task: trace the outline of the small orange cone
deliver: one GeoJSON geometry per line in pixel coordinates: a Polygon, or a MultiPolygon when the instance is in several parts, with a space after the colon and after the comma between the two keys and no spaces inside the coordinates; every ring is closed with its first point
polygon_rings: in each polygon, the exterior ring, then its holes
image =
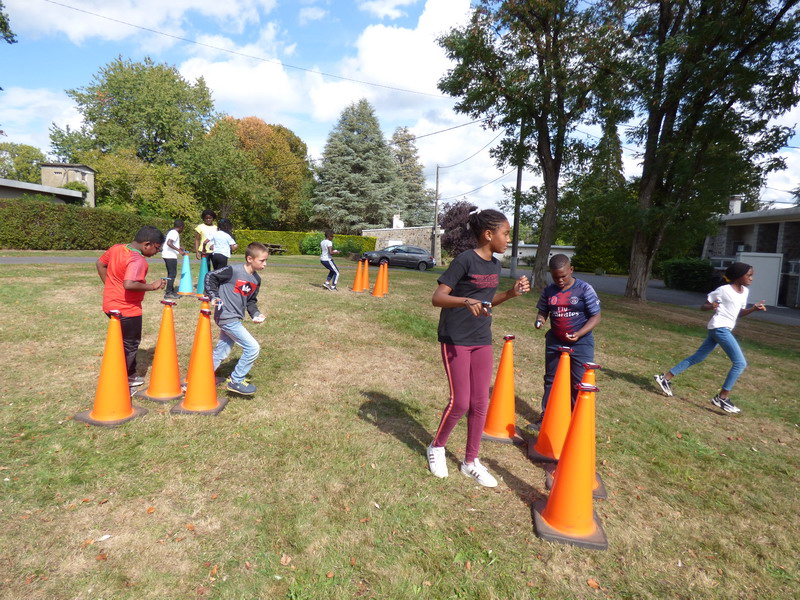
{"type": "Polygon", "coordinates": [[[535,443],[529,444],[528,457],[535,462],[558,462],[570,422],[571,414],[571,390],[570,355],[573,351],[571,347],[562,346],[558,348],[561,353],[539,433],[535,443]]]}
{"type": "Polygon", "coordinates": [[[359,293],[364,291],[361,288],[361,283],[363,268],[363,261],[359,260],[357,266],[356,273],[352,289],[352,291],[359,293]]]}
{"type": "Polygon", "coordinates": [[[387,265],[387,263],[380,263],[378,271],[373,289],[372,296],[375,297],[383,297],[383,282],[385,275],[385,268],[387,265]]]}
{"type": "Polygon", "coordinates": [[[208,308],[201,308],[187,374],[187,388],[183,401],[174,406],[170,412],[174,414],[193,414],[216,415],[224,409],[228,401],[227,397],[217,398],[216,383],[213,365],[211,328],[210,321],[212,311],[208,308]]]}
{"type": "Polygon", "coordinates": [[[389,289],[388,285],[389,279],[389,264],[387,263],[383,265],[384,271],[381,292],[384,297],[388,295],[389,289]]]}
{"type": "Polygon", "coordinates": [[[137,392],[134,396],[157,402],[166,403],[181,397],[182,393],[180,379],[173,311],[176,302],[167,300],[160,301],[164,306],[159,334],[153,360],[148,389],[137,392]]]}
{"type": "MultiPolygon", "coordinates": [[[[603,481],[600,474],[596,473],[596,446],[594,443],[592,447],[594,454],[592,458],[592,463],[595,473],[593,487],[593,498],[598,499],[607,499],[608,495],[603,481]]],[[[601,365],[594,363],[584,363],[585,371],[581,383],[592,386],[595,386],[595,371],[601,369],[601,365]]],[[[554,465],[545,465],[544,468],[546,472],[545,486],[548,490],[552,489],[554,479],[558,473],[558,468],[554,465]]],[[[596,392],[589,392],[593,394],[596,392]]]]}
{"type": "Polygon", "coordinates": [[[555,480],[549,499],[537,501],[534,505],[534,522],[536,534],[545,540],[571,544],[591,549],[604,550],[608,549],[608,541],[599,519],[592,507],[592,483],[594,470],[595,416],[593,392],[598,391],[595,386],[579,384],[579,393],[574,416],[570,425],[559,466],[559,475],[555,480]]]}
{"type": "Polygon", "coordinates": [[[120,311],[113,310],[108,313],[110,318],[93,409],[75,415],[74,420],[93,425],[111,427],[124,423],[137,417],[145,415],[148,411],[144,408],[132,406],[127,373],[127,368],[122,336],[121,317],[120,311]]]}
{"type": "Polygon", "coordinates": [[[369,261],[365,259],[364,262],[364,266],[362,274],[361,288],[361,292],[368,291],[370,286],[369,279],[369,261]]]}
{"type": "Polygon", "coordinates": [[[481,439],[505,443],[523,444],[524,440],[518,434],[515,423],[515,396],[513,346],[514,335],[506,335],[501,357],[482,435],[481,439]]]}

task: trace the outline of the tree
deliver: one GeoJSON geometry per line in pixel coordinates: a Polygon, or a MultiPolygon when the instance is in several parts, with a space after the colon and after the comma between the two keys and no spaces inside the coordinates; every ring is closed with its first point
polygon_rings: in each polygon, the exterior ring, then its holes
{"type": "Polygon", "coordinates": [[[646,289],[655,258],[671,228],[680,228],[706,222],[711,215],[725,212],[727,201],[732,194],[752,192],[760,186],[767,171],[784,167],[783,160],[774,157],[793,132],[788,128],[770,124],[770,120],[800,102],[800,52],[800,18],[796,0],[762,0],[722,2],[707,0],[661,0],[645,3],[630,2],[625,20],[629,43],[617,66],[627,78],[631,104],[639,108],[643,117],[629,137],[643,146],[641,177],[637,194],[637,219],[630,257],[630,272],[625,295],[643,302],[646,298],[646,289]]]}
{"type": "MultiPolygon", "coordinates": [[[[10,22],[8,16],[4,9],[4,3],[0,0],[0,36],[6,43],[11,44],[16,43],[16,35],[11,31],[10,22]]],[[[0,129],[0,135],[5,135],[5,133],[0,129]]],[[[0,91],[4,88],[0,87],[0,91]]]]}
{"type": "Polygon", "coordinates": [[[448,203],[443,206],[439,216],[439,225],[444,231],[441,241],[442,247],[452,258],[464,251],[475,248],[476,240],[474,233],[467,229],[469,213],[477,207],[465,200],[461,200],[454,202],[448,203]]]}
{"type": "Polygon", "coordinates": [[[277,204],[273,227],[286,230],[304,228],[308,221],[310,206],[310,194],[313,177],[308,160],[306,144],[288,128],[278,125],[270,125],[255,116],[234,121],[241,147],[263,176],[263,180],[275,190],[277,204]]]}
{"type": "Polygon", "coordinates": [[[119,57],[100,69],[89,86],[66,91],[75,102],[86,126],[79,132],[63,131],[54,125],[51,129],[51,139],[56,155],[68,155],[72,152],[66,143],[107,152],[132,148],[140,159],[148,163],[175,164],[178,155],[187,149],[193,141],[203,136],[216,119],[210,93],[202,77],[193,83],[186,81],[174,67],[164,64],[155,64],[149,57],[142,62],[135,62],[119,57]]]}
{"type": "Polygon", "coordinates": [[[419,155],[414,142],[415,138],[409,131],[407,127],[398,127],[395,131],[390,142],[390,149],[397,165],[399,176],[405,188],[406,205],[400,213],[407,226],[418,226],[429,225],[433,223],[434,191],[425,187],[424,167],[419,161],[419,155]]]}
{"type": "Polygon", "coordinates": [[[45,161],[45,156],[38,148],[28,145],[4,142],[0,144],[0,177],[8,179],[31,183],[41,183],[41,169],[40,164],[45,161]]]}
{"type": "Polygon", "coordinates": [[[89,165],[96,171],[95,182],[96,205],[143,215],[149,215],[170,218],[194,218],[200,210],[186,176],[178,168],[168,165],[154,164],[143,161],[130,149],[124,149],[117,152],[105,153],[95,150],[83,153],[78,156],[80,162],[89,165]]]}
{"type": "Polygon", "coordinates": [[[217,123],[207,135],[193,143],[190,148],[179,157],[179,163],[193,189],[201,209],[212,208],[219,216],[230,219],[236,228],[268,228],[278,214],[276,190],[264,180],[263,176],[242,148],[238,135],[236,121],[229,119],[223,119],[217,123]]]}
{"type": "Polygon", "coordinates": [[[327,140],[321,163],[317,170],[318,181],[313,198],[313,221],[323,227],[347,234],[360,234],[362,229],[389,226],[393,214],[399,214],[405,205],[402,186],[395,162],[385,141],[373,108],[365,98],[345,108],[327,140]]]}
{"type": "Polygon", "coordinates": [[[592,106],[594,89],[609,72],[603,67],[615,43],[612,39],[615,29],[607,24],[612,16],[603,14],[589,4],[573,0],[548,0],[537,2],[479,0],[468,25],[451,31],[439,41],[456,65],[439,83],[439,89],[458,99],[456,110],[476,118],[484,117],[487,128],[505,130],[505,137],[492,152],[500,168],[510,165],[532,168],[541,173],[544,181],[544,208],[541,219],[539,246],[533,269],[534,285],[539,289],[545,285],[549,250],[555,238],[559,197],[559,179],[563,168],[582,147],[583,141],[570,136],[576,125],[586,118],[592,106]],[[535,156],[535,166],[529,163],[531,155],[535,156]]]}

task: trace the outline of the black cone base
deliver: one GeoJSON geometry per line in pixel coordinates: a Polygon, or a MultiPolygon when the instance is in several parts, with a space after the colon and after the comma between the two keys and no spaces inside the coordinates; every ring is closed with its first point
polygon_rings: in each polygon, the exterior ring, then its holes
{"type": "Polygon", "coordinates": [[[182,407],[180,403],[176,404],[170,411],[171,414],[194,414],[212,416],[218,415],[226,406],[229,399],[226,397],[217,397],[217,405],[215,408],[207,410],[190,410],[182,407]]]}
{"type": "Polygon", "coordinates": [[[89,416],[92,411],[90,410],[79,413],[73,417],[73,420],[97,426],[106,427],[114,427],[143,416],[149,411],[143,407],[132,406],[133,414],[122,419],[107,421],[101,421],[94,419],[89,416]]]}
{"type": "Polygon", "coordinates": [[[548,500],[544,499],[534,503],[534,520],[535,532],[537,536],[545,540],[560,543],[569,544],[589,549],[600,550],[607,550],[608,546],[607,538],[597,515],[593,512],[593,519],[596,526],[596,530],[593,534],[586,536],[573,536],[557,530],[550,526],[544,519],[541,514],[545,509],[548,500]]]}

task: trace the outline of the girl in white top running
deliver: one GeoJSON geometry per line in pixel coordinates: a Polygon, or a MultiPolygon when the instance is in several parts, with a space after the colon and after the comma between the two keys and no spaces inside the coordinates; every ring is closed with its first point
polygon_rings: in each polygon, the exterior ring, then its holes
{"type": "Polygon", "coordinates": [[[333,249],[333,245],[332,241],[335,233],[331,230],[325,230],[325,238],[320,242],[321,252],[321,256],[320,261],[323,266],[328,269],[329,273],[323,285],[328,290],[336,291],[339,275],[339,271],[333,260],[333,254],[340,254],[339,250],[333,249]]]}
{"type": "Polygon", "coordinates": [[[725,279],[730,284],[721,286],[709,294],[706,302],[701,306],[701,310],[715,310],[714,314],[707,326],[708,332],[707,337],[696,352],[665,373],[653,376],[666,396],[673,396],[670,380],[688,368],[703,361],[718,344],[731,359],[732,365],[719,393],[711,400],[712,404],[729,413],[737,413],[741,410],[729,401],[729,394],[738,378],[747,366],[746,360],[732,332],[738,317],[748,315],[757,310],[766,311],[764,301],[760,301],[747,309],[748,287],[753,282],[753,268],[747,264],[738,262],[730,265],[725,272],[725,279]]]}

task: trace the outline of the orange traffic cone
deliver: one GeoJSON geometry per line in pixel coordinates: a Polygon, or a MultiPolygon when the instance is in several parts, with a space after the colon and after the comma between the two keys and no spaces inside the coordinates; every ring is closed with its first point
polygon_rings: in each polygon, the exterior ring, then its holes
{"type": "Polygon", "coordinates": [[[93,409],[75,415],[74,420],[92,425],[112,427],[148,413],[147,409],[132,406],[128,381],[126,361],[122,337],[121,312],[113,309],[109,314],[109,323],[100,372],[93,409]]]}
{"type": "Polygon", "coordinates": [[[181,397],[182,393],[180,379],[173,311],[176,302],[167,300],[160,301],[164,306],[159,334],[153,360],[148,389],[137,392],[134,396],[157,402],[166,403],[181,397]]]}
{"type": "Polygon", "coordinates": [[[539,434],[535,442],[529,444],[528,457],[532,460],[538,462],[555,462],[559,459],[570,422],[571,414],[571,390],[570,355],[573,351],[571,347],[562,346],[558,348],[561,353],[539,434]]]}
{"type": "Polygon", "coordinates": [[[201,308],[187,374],[187,388],[183,401],[173,407],[170,412],[174,414],[193,414],[216,415],[224,409],[228,401],[227,397],[217,398],[216,383],[213,365],[211,328],[210,322],[211,310],[207,308],[201,308]]]}
{"type": "Polygon", "coordinates": [[[361,288],[361,283],[363,268],[363,261],[359,259],[357,266],[356,273],[352,289],[353,292],[357,292],[359,293],[364,291],[361,288]]]}
{"type": "Polygon", "coordinates": [[[524,440],[518,434],[515,423],[515,397],[513,347],[514,335],[506,335],[501,357],[482,435],[481,439],[505,443],[523,444],[524,440]]]}
{"type": "Polygon", "coordinates": [[[595,422],[594,397],[592,393],[598,391],[595,386],[579,384],[579,393],[574,416],[570,425],[559,466],[559,476],[555,479],[553,488],[548,499],[537,501],[534,505],[534,521],[536,534],[546,540],[571,544],[592,549],[605,550],[608,546],[608,541],[599,519],[592,509],[593,449],[595,442],[595,422]]]}
{"type": "Polygon", "coordinates": [[[369,279],[369,261],[365,259],[364,262],[364,266],[362,274],[361,291],[368,291],[370,286],[369,279]]]}
{"type": "Polygon", "coordinates": [[[389,289],[388,285],[389,277],[389,264],[387,263],[383,265],[384,271],[382,285],[381,292],[384,297],[388,295],[389,289]]]}
{"type": "Polygon", "coordinates": [[[373,289],[372,296],[375,297],[383,297],[383,280],[385,276],[385,268],[387,265],[387,263],[380,263],[378,271],[373,289]]]}
{"type": "MultiPolygon", "coordinates": [[[[602,479],[599,473],[596,473],[596,445],[592,444],[593,455],[592,459],[592,463],[594,471],[593,498],[598,499],[607,499],[608,495],[602,479]]],[[[595,371],[602,368],[601,365],[594,363],[584,363],[585,371],[581,383],[592,386],[595,386],[595,371]]],[[[554,465],[545,465],[544,469],[546,472],[545,486],[548,490],[552,489],[554,479],[558,473],[558,467],[554,465]]],[[[593,394],[596,392],[589,392],[593,394]]]]}

